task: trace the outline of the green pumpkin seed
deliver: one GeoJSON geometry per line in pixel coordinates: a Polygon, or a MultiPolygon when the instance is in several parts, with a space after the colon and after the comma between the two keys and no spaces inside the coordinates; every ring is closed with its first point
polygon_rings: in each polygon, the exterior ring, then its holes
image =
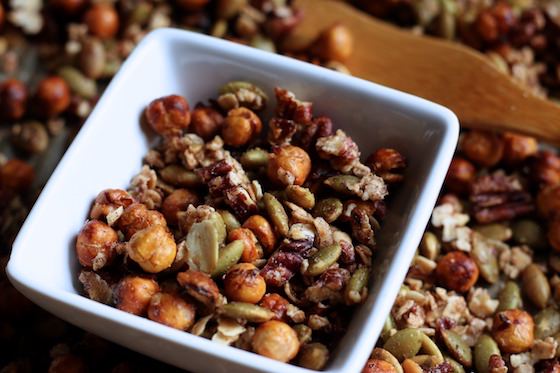
{"type": "Polygon", "coordinates": [[[556,308],[552,307],[547,307],[536,314],[534,318],[535,326],[535,334],[536,338],[541,339],[552,336],[560,332],[560,312],[556,308]]]}
{"type": "Polygon", "coordinates": [[[256,48],[273,53],[276,53],[276,48],[274,42],[270,39],[257,34],[252,39],[250,45],[255,48],[256,48]]]}
{"type": "Polygon", "coordinates": [[[94,98],[97,94],[97,86],[94,80],[90,79],[84,75],[78,70],[73,67],[69,66],[65,66],[58,70],[58,75],[64,79],[69,86],[72,91],[82,97],[86,99],[90,99],[94,98]]]}
{"type": "Polygon", "coordinates": [[[335,244],[328,245],[322,248],[309,258],[309,265],[305,273],[310,276],[316,276],[321,274],[326,271],[329,267],[337,261],[342,251],[341,246],[337,243],[333,243],[335,244]]]}
{"type": "Polygon", "coordinates": [[[520,244],[524,244],[529,246],[534,249],[543,249],[547,247],[546,234],[542,227],[536,222],[532,220],[521,220],[513,224],[512,228],[513,232],[513,238],[516,243],[520,244]]]}
{"type": "Polygon", "coordinates": [[[453,373],[465,373],[465,371],[462,365],[450,357],[446,356],[444,357],[444,361],[448,363],[451,366],[452,370],[453,373]]]}
{"type": "Polygon", "coordinates": [[[450,330],[441,330],[441,337],[445,345],[452,356],[458,361],[465,366],[469,368],[472,364],[472,353],[471,349],[462,339],[460,335],[450,330]]]}
{"type": "Polygon", "coordinates": [[[348,305],[357,304],[361,303],[367,295],[367,285],[369,278],[369,268],[365,267],[360,267],[353,273],[344,291],[345,300],[348,305]]]}
{"type": "Polygon", "coordinates": [[[435,260],[438,256],[440,252],[441,248],[441,244],[437,237],[434,233],[428,231],[424,233],[420,246],[420,251],[421,255],[431,260],[435,260]]]}
{"type": "Polygon", "coordinates": [[[218,210],[217,212],[219,213],[225,225],[226,230],[228,233],[233,230],[241,227],[240,223],[237,219],[230,211],[226,210],[218,210]]]}
{"type": "Polygon", "coordinates": [[[300,352],[298,363],[301,366],[308,369],[318,370],[322,370],[325,366],[328,361],[329,357],[329,351],[326,346],[320,343],[311,343],[303,346],[300,352]]]}
{"type": "Polygon", "coordinates": [[[339,199],[335,198],[329,198],[318,201],[313,210],[313,215],[316,217],[321,217],[330,224],[335,221],[339,218],[343,211],[343,204],[339,199]]]}
{"type": "Polygon", "coordinates": [[[312,329],[306,325],[304,324],[297,324],[293,326],[293,328],[296,332],[298,339],[302,345],[310,341],[312,337],[312,329]]]}
{"type": "Polygon", "coordinates": [[[522,280],[522,286],[525,296],[537,307],[541,309],[546,307],[551,294],[550,286],[548,280],[539,267],[535,264],[531,264],[523,271],[522,280]]]}
{"type": "Polygon", "coordinates": [[[482,373],[490,373],[489,364],[489,360],[492,355],[496,355],[501,356],[498,346],[491,336],[484,334],[479,337],[479,338],[474,347],[474,365],[477,372],[482,373]]]}
{"type": "Polygon", "coordinates": [[[256,169],[267,166],[269,158],[269,153],[262,149],[258,148],[254,148],[247,151],[241,155],[240,161],[242,165],[245,169],[256,169]]]}
{"type": "Polygon", "coordinates": [[[230,243],[220,250],[217,264],[215,269],[212,273],[212,276],[215,277],[219,276],[225,273],[235,264],[239,261],[241,257],[244,250],[244,244],[243,240],[235,240],[230,243]]]}
{"type": "Polygon", "coordinates": [[[440,361],[437,357],[430,355],[424,354],[420,355],[416,355],[410,359],[419,365],[424,369],[426,369],[433,368],[442,363],[443,363],[443,359],[442,357],[440,361]]]}
{"type": "Polygon", "coordinates": [[[195,172],[186,170],[185,168],[179,165],[169,165],[160,170],[159,173],[162,179],[166,182],[174,186],[190,188],[200,186],[202,182],[199,176],[195,172]]]}
{"type": "Polygon", "coordinates": [[[273,195],[269,193],[265,193],[262,199],[264,203],[267,212],[274,226],[279,234],[283,236],[287,236],[289,229],[289,224],[288,217],[284,208],[280,202],[273,195]]]}
{"type": "Polygon", "coordinates": [[[288,200],[292,202],[305,209],[310,209],[314,207],[315,203],[315,197],[313,193],[307,188],[302,187],[297,185],[290,185],[285,190],[288,200]]]}
{"type": "Polygon", "coordinates": [[[327,178],[323,183],[340,193],[351,195],[354,194],[351,190],[352,188],[357,186],[360,182],[360,178],[352,175],[337,175],[327,178]]]}
{"type": "Polygon", "coordinates": [[[268,99],[264,91],[257,86],[251,83],[243,81],[231,81],[220,88],[220,98],[218,98],[218,102],[222,108],[231,106],[230,103],[223,105],[221,98],[227,97],[227,101],[235,102],[235,107],[241,106],[246,107],[252,110],[259,110],[263,109],[268,99]]]}
{"type": "Polygon", "coordinates": [[[436,365],[443,363],[443,356],[439,348],[436,344],[431,338],[424,334],[422,338],[422,347],[421,347],[424,352],[433,358],[432,360],[436,363],[436,365]]]}
{"type": "Polygon", "coordinates": [[[391,337],[392,330],[396,330],[396,324],[392,316],[393,315],[389,315],[385,321],[381,334],[381,340],[385,342],[391,337]]]}
{"type": "Polygon", "coordinates": [[[523,309],[523,303],[520,289],[516,282],[508,281],[500,292],[498,297],[499,305],[497,311],[502,311],[510,309],[523,309]]]}
{"type": "Polygon", "coordinates": [[[240,302],[231,302],[220,307],[218,310],[219,313],[227,317],[234,319],[238,319],[245,320],[251,322],[260,323],[265,322],[270,320],[274,317],[274,313],[266,308],[258,306],[253,304],[240,302]]]}
{"type": "Polygon", "coordinates": [[[420,350],[424,334],[422,331],[412,328],[406,328],[399,331],[387,340],[383,347],[400,361],[416,356],[420,350]]]}
{"type": "Polygon", "coordinates": [[[217,236],[219,244],[223,244],[225,240],[227,235],[226,227],[224,222],[221,216],[218,212],[212,212],[207,219],[209,221],[213,224],[217,232],[217,236]]]}
{"type": "Polygon", "coordinates": [[[382,348],[380,348],[376,347],[372,352],[371,357],[373,359],[383,360],[383,361],[387,362],[392,365],[395,369],[397,373],[403,373],[403,371],[402,367],[397,359],[388,351],[382,348]]]}
{"type": "Polygon", "coordinates": [[[499,278],[499,270],[497,256],[495,253],[495,246],[504,245],[501,242],[489,239],[479,234],[473,234],[471,256],[477,265],[480,271],[480,274],[485,280],[491,284],[495,283],[499,278]]]}
{"type": "Polygon", "coordinates": [[[512,230],[504,224],[499,224],[490,224],[479,226],[474,227],[474,230],[480,234],[488,238],[499,241],[508,241],[512,236],[512,230]]]}

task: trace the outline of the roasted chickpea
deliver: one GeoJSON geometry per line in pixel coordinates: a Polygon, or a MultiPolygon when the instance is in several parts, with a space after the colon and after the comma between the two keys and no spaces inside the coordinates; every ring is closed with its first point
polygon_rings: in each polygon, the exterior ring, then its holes
{"type": "Polygon", "coordinates": [[[531,162],[531,177],[539,183],[546,186],[551,185],[560,184],[560,157],[556,154],[550,151],[544,151],[539,153],[537,157],[531,162]]]}
{"type": "Polygon", "coordinates": [[[461,143],[461,149],[468,159],[481,166],[488,167],[494,166],[502,159],[504,151],[504,142],[500,135],[484,131],[473,130],[464,134],[461,143]]]}
{"type": "Polygon", "coordinates": [[[349,29],[345,26],[341,24],[336,24],[323,31],[315,42],[311,49],[312,54],[326,61],[336,61],[343,62],[349,58],[353,50],[353,37],[349,29]]]}
{"type": "Polygon", "coordinates": [[[195,307],[191,304],[182,299],[179,295],[166,293],[156,293],[151,299],[148,308],[148,318],[159,323],[181,330],[187,330],[193,325],[195,317],[195,307]]]}
{"type": "Polygon", "coordinates": [[[225,119],[221,130],[222,138],[227,145],[235,147],[241,147],[245,145],[260,134],[262,130],[262,123],[259,117],[254,112],[247,108],[243,107],[239,107],[229,111],[225,119]]]}
{"type": "Polygon", "coordinates": [[[208,4],[209,0],[178,0],[177,3],[179,7],[187,11],[192,12],[199,11],[201,10],[208,4]]]}
{"type": "Polygon", "coordinates": [[[81,11],[86,6],[86,0],[51,0],[49,4],[55,8],[55,9],[59,10],[66,15],[74,15],[81,11]]]}
{"type": "Polygon", "coordinates": [[[137,232],[151,226],[156,225],[167,226],[166,220],[160,212],[147,209],[146,205],[139,203],[132,203],[125,209],[120,217],[117,221],[116,225],[122,232],[127,240],[128,240],[137,232]]]}
{"type": "Polygon", "coordinates": [[[548,228],[548,235],[547,235],[549,243],[554,249],[555,251],[560,252],[560,218],[557,218],[551,222],[548,228]]]}
{"type": "Polygon", "coordinates": [[[200,201],[198,195],[190,190],[184,189],[177,189],[174,191],[165,198],[162,204],[161,210],[167,222],[171,225],[176,226],[178,222],[177,214],[178,212],[186,210],[189,205],[198,205],[200,201]]]}
{"type": "Polygon", "coordinates": [[[272,311],[275,315],[272,319],[283,321],[285,321],[286,317],[287,307],[290,304],[288,300],[276,293],[267,293],[262,299],[259,304],[260,306],[268,309],[272,311]]]}
{"type": "Polygon", "coordinates": [[[260,215],[253,215],[246,220],[241,227],[251,230],[256,237],[259,242],[266,251],[270,254],[274,250],[276,243],[276,237],[272,228],[270,224],[267,219],[260,215]]]}
{"type": "Polygon", "coordinates": [[[464,159],[459,157],[454,157],[451,163],[446,177],[445,184],[449,190],[455,193],[462,194],[468,193],[470,186],[474,181],[476,177],[476,169],[472,163],[464,159]]]}
{"type": "Polygon", "coordinates": [[[309,156],[306,151],[296,146],[286,145],[274,149],[268,163],[267,175],[275,183],[286,186],[291,184],[302,185],[307,178],[311,169],[311,161],[309,156]]]}
{"type": "Polygon", "coordinates": [[[8,189],[12,191],[20,192],[29,188],[33,182],[35,177],[35,173],[33,167],[24,161],[17,159],[11,159],[1,166],[0,171],[0,186],[8,189]]]}
{"type": "Polygon", "coordinates": [[[36,98],[39,112],[46,117],[53,117],[58,115],[65,111],[70,105],[71,98],[70,89],[65,80],[57,76],[51,76],[44,79],[39,83],[36,94],[36,98]]]}
{"type": "Polygon", "coordinates": [[[81,265],[88,268],[98,269],[103,267],[107,264],[111,262],[115,255],[115,246],[118,241],[118,236],[115,230],[114,230],[106,224],[98,220],[89,220],[84,226],[77,237],[76,246],[77,257],[81,265]]]}
{"type": "Polygon", "coordinates": [[[238,228],[229,232],[228,237],[228,241],[242,240],[244,244],[244,248],[241,259],[242,262],[251,263],[263,256],[262,253],[258,251],[257,244],[257,239],[251,230],[244,228],[238,228]]]}
{"type": "Polygon", "coordinates": [[[119,29],[119,17],[113,5],[106,3],[96,3],[91,6],[86,13],[84,19],[90,33],[102,39],[106,39],[113,38],[117,33],[119,29]]]}
{"type": "Polygon", "coordinates": [[[207,307],[214,308],[220,296],[220,290],[216,284],[208,274],[200,271],[188,270],[188,271],[177,273],[177,281],[181,287],[183,287],[189,295],[207,307]]]}
{"type": "Polygon", "coordinates": [[[503,157],[505,161],[511,164],[518,163],[538,153],[538,143],[536,139],[532,137],[516,134],[509,132],[503,133],[504,145],[504,155],[503,157]]]}
{"type": "Polygon", "coordinates": [[[208,107],[198,107],[193,110],[191,116],[191,130],[206,141],[210,140],[218,134],[221,130],[223,124],[224,118],[218,111],[212,108],[208,107]]]}
{"type": "Polygon", "coordinates": [[[256,330],[252,340],[252,347],[255,352],[261,355],[283,362],[287,362],[293,359],[299,351],[300,345],[297,334],[289,325],[283,322],[275,320],[271,320],[260,325],[256,330]]]}
{"type": "Polygon", "coordinates": [[[266,284],[264,278],[260,275],[257,267],[249,263],[240,263],[233,266],[227,273],[224,278],[224,293],[229,300],[255,304],[261,300],[266,291],[266,284]]]}
{"type": "Polygon", "coordinates": [[[389,184],[400,183],[403,179],[403,172],[407,164],[406,159],[401,153],[394,149],[390,148],[380,148],[368,157],[366,164],[378,175],[383,178],[384,181],[389,184]]]}
{"type": "Polygon", "coordinates": [[[181,132],[189,127],[191,120],[190,108],[187,100],[181,96],[177,95],[170,95],[156,99],[149,104],[145,112],[147,121],[151,128],[158,134],[168,136],[179,135],[181,132]]]}
{"type": "Polygon", "coordinates": [[[170,267],[174,260],[177,252],[176,244],[172,235],[167,228],[161,225],[153,225],[135,233],[130,240],[127,246],[127,252],[130,258],[139,264],[144,271],[151,273],[158,273],[170,267]]]}
{"type": "Polygon", "coordinates": [[[475,262],[467,255],[460,251],[452,251],[445,255],[438,261],[436,269],[436,276],[439,283],[447,289],[463,293],[468,291],[477,281],[479,274],[479,270],[475,262]]]}
{"type": "Polygon", "coordinates": [[[18,120],[25,114],[28,96],[28,92],[26,86],[20,81],[16,79],[9,79],[0,84],[0,114],[4,119],[11,120],[18,120]]]}
{"type": "Polygon", "coordinates": [[[393,365],[383,360],[377,359],[369,359],[366,363],[362,371],[362,373],[397,373],[397,372],[393,365]]]}
{"type": "Polygon", "coordinates": [[[147,312],[152,296],[159,292],[159,286],[156,281],[151,279],[137,276],[127,276],[118,283],[115,290],[116,306],[118,309],[137,315],[143,315],[147,312]]]}
{"type": "Polygon", "coordinates": [[[560,215],[560,185],[556,185],[554,186],[549,186],[544,188],[538,193],[537,200],[537,208],[540,215],[545,219],[552,219],[560,215]]]}
{"type": "Polygon", "coordinates": [[[532,346],[534,338],[534,321],[530,314],[525,311],[518,309],[509,309],[497,313],[494,317],[494,321],[492,329],[493,337],[503,352],[512,353],[520,353],[526,351],[532,346]]]}
{"type": "Polygon", "coordinates": [[[126,191],[121,189],[106,189],[98,194],[91,209],[90,214],[90,219],[100,219],[105,218],[120,207],[126,208],[134,202],[134,198],[126,191]]]}

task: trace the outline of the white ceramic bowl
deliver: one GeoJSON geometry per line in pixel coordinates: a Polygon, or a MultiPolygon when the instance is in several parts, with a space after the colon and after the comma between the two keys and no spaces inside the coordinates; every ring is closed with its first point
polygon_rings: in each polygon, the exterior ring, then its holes
{"type": "Polygon", "coordinates": [[[51,177],[15,241],[7,270],[10,279],[17,289],[40,306],[75,325],[142,353],[189,370],[204,372],[311,372],[306,369],[278,362],[253,353],[215,343],[112,308],[80,295],[81,287],[77,280],[78,266],[74,251],[75,238],[88,214],[92,202],[99,191],[110,187],[126,188],[132,176],[138,172],[150,142],[139,123],[142,111],[152,99],[174,93],[183,94],[192,104],[214,97],[219,87],[230,80],[249,80],[264,88],[272,98],[275,85],[294,91],[298,98],[314,102],[314,114],[331,116],[336,127],[344,129],[357,141],[364,157],[380,146],[394,147],[405,154],[409,162],[404,183],[394,192],[378,241],[369,296],[355,314],[346,334],[339,343],[326,370],[330,372],[359,372],[377,339],[428,221],[454,151],[458,135],[458,120],[449,110],[422,99],[306,63],[209,37],[178,30],[162,29],[148,35],[128,59],[110,85],[51,177]]]}

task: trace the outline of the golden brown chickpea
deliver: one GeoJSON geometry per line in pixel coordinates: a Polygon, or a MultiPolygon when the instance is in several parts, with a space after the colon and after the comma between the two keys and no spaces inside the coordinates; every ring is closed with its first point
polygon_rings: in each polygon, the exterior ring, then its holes
{"type": "Polygon", "coordinates": [[[556,252],[560,252],[560,218],[556,218],[549,224],[548,231],[548,235],[547,235],[549,243],[553,248],[556,252]]]}
{"type": "Polygon", "coordinates": [[[532,346],[534,338],[534,321],[530,314],[520,309],[511,309],[499,312],[494,317],[494,321],[492,329],[493,337],[503,352],[512,353],[520,353],[526,351],[532,346]]]}
{"type": "Polygon", "coordinates": [[[53,117],[58,115],[65,111],[70,105],[71,97],[70,90],[65,80],[57,76],[52,76],[44,79],[39,83],[36,94],[36,98],[39,112],[46,117],[53,117]]]}
{"type": "Polygon", "coordinates": [[[134,202],[134,199],[127,191],[119,189],[106,189],[98,194],[91,209],[90,214],[90,219],[103,219],[120,207],[126,208],[134,202]]]}
{"type": "Polygon", "coordinates": [[[82,266],[89,268],[99,269],[111,262],[115,255],[115,246],[118,241],[118,236],[115,230],[114,230],[106,224],[98,220],[89,220],[84,226],[77,237],[76,248],[77,258],[82,266]]]}
{"type": "Polygon", "coordinates": [[[545,219],[552,219],[560,215],[560,185],[554,185],[543,188],[539,192],[537,198],[537,208],[540,215],[545,219]]]}
{"type": "Polygon", "coordinates": [[[159,293],[159,286],[156,281],[151,279],[137,276],[127,276],[118,283],[115,290],[116,306],[118,309],[137,315],[143,315],[147,312],[150,301],[154,294],[159,293]]]}
{"type": "Polygon", "coordinates": [[[237,228],[229,232],[228,237],[228,241],[242,240],[244,244],[244,247],[241,259],[242,262],[251,263],[263,256],[262,255],[257,248],[257,239],[251,230],[244,228],[237,228]]]}
{"type": "Polygon", "coordinates": [[[9,120],[18,120],[25,114],[27,102],[28,94],[26,86],[20,81],[16,79],[9,79],[0,84],[0,114],[2,118],[9,120]]]}
{"type": "Polygon", "coordinates": [[[476,169],[472,163],[464,159],[459,157],[454,157],[451,163],[446,177],[445,184],[449,190],[455,193],[462,194],[468,193],[470,186],[474,181],[476,177],[476,169]]]}
{"type": "Polygon", "coordinates": [[[24,161],[17,159],[11,159],[1,166],[0,171],[0,186],[8,189],[12,191],[20,192],[29,188],[34,180],[35,174],[33,167],[24,161]]]}
{"type": "Polygon", "coordinates": [[[538,153],[538,143],[535,138],[521,135],[509,132],[505,132],[503,135],[504,143],[504,155],[503,157],[505,161],[511,164],[518,163],[538,153]]]}
{"type": "Polygon", "coordinates": [[[197,194],[189,190],[185,189],[177,189],[174,191],[165,198],[162,204],[161,211],[169,225],[176,226],[178,222],[177,214],[178,212],[186,210],[189,205],[197,205],[201,202],[197,194]]]}
{"type": "Polygon", "coordinates": [[[327,61],[336,61],[343,62],[349,58],[353,50],[353,36],[348,28],[341,24],[336,24],[323,31],[315,42],[311,50],[313,55],[327,61]]]}
{"type": "Polygon", "coordinates": [[[77,356],[70,354],[66,354],[57,356],[52,360],[47,373],[82,373],[87,372],[87,366],[84,360],[77,356]]]}
{"type": "Polygon", "coordinates": [[[247,108],[243,107],[239,107],[229,111],[225,119],[221,131],[222,137],[226,145],[237,147],[241,147],[245,145],[260,134],[262,130],[262,123],[259,117],[254,112],[247,108]]]}
{"type": "Polygon", "coordinates": [[[208,4],[209,0],[178,0],[177,3],[180,8],[189,12],[194,12],[202,10],[207,4],[208,4]]]}
{"type": "Polygon", "coordinates": [[[55,9],[59,10],[66,15],[74,15],[81,11],[86,6],[86,0],[51,0],[49,4],[55,8],[55,9]]]}
{"type": "Polygon", "coordinates": [[[198,107],[193,110],[191,114],[191,130],[206,141],[210,140],[220,132],[223,124],[224,118],[217,110],[209,107],[198,107]]]}
{"type": "Polygon", "coordinates": [[[291,184],[302,185],[305,181],[311,169],[311,161],[309,156],[306,151],[296,146],[289,145],[285,145],[280,147],[275,148],[269,160],[267,172],[269,178],[275,183],[286,186],[291,184]]]}
{"type": "Polygon", "coordinates": [[[464,134],[462,138],[461,149],[466,156],[468,158],[480,166],[489,167],[496,165],[502,159],[504,151],[504,142],[501,136],[490,132],[474,130],[464,134]]]}
{"type": "Polygon", "coordinates": [[[474,260],[464,253],[460,251],[452,251],[440,258],[437,264],[436,271],[436,276],[439,283],[448,290],[452,290],[463,293],[468,291],[477,281],[479,274],[479,270],[474,260]]]}
{"type": "Polygon", "coordinates": [[[252,346],[254,351],[259,354],[282,362],[287,362],[293,359],[297,354],[300,347],[300,343],[298,339],[297,334],[289,325],[283,322],[275,320],[271,320],[260,325],[256,330],[252,340],[252,346]]]}
{"type": "Polygon", "coordinates": [[[102,39],[106,39],[113,38],[117,33],[119,29],[119,17],[113,5],[106,3],[96,3],[91,6],[86,13],[84,19],[90,33],[102,39]]]}
{"type": "Polygon", "coordinates": [[[193,325],[195,317],[195,307],[191,304],[182,299],[178,294],[158,293],[151,298],[148,310],[148,318],[159,323],[181,330],[187,330],[193,325]]]}
{"type": "Polygon", "coordinates": [[[212,308],[215,306],[220,296],[220,290],[216,284],[208,274],[200,271],[188,270],[188,271],[177,273],[177,281],[181,287],[183,287],[187,293],[192,297],[206,306],[212,308]]]}
{"type": "Polygon", "coordinates": [[[144,271],[151,273],[158,273],[170,267],[174,260],[177,252],[176,244],[172,235],[167,228],[161,225],[153,225],[135,233],[130,240],[127,246],[127,252],[130,258],[140,265],[144,271]]]}
{"type": "Polygon", "coordinates": [[[266,291],[266,284],[264,278],[260,275],[257,267],[249,263],[240,263],[233,266],[226,274],[224,278],[224,292],[227,298],[231,301],[235,301],[256,304],[261,300],[266,291]]]}
{"type": "Polygon", "coordinates": [[[362,373],[397,373],[397,372],[393,365],[383,360],[377,359],[369,359],[366,363],[362,371],[362,373]]]}
{"type": "Polygon", "coordinates": [[[276,243],[276,237],[272,228],[270,224],[267,219],[260,215],[253,215],[246,220],[241,227],[251,230],[256,237],[259,242],[266,251],[270,253],[274,250],[276,243]]]}
{"type": "Polygon", "coordinates": [[[137,232],[151,226],[156,225],[167,226],[166,220],[160,212],[147,209],[146,205],[139,203],[133,203],[127,207],[117,221],[116,225],[122,232],[127,240],[128,240],[137,232]]]}
{"type": "Polygon", "coordinates": [[[287,308],[289,301],[280,295],[276,293],[267,293],[262,299],[259,304],[260,306],[268,309],[272,311],[275,315],[273,319],[281,321],[286,321],[286,316],[287,308]]]}
{"type": "Polygon", "coordinates": [[[179,135],[190,126],[191,119],[190,108],[187,100],[181,96],[177,95],[169,95],[153,100],[148,106],[145,112],[146,119],[151,128],[158,134],[169,136],[179,135]]]}

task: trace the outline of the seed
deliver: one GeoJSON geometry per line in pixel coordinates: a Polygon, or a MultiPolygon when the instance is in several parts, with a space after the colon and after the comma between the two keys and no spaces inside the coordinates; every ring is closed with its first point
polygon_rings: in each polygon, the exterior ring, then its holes
{"type": "Polygon", "coordinates": [[[231,81],[220,88],[220,95],[229,94],[235,95],[239,105],[250,108],[252,110],[259,110],[264,107],[268,99],[266,94],[257,86],[251,83],[243,81],[231,81]]]}
{"type": "Polygon", "coordinates": [[[288,217],[282,205],[273,195],[269,193],[265,193],[263,197],[264,204],[268,214],[270,218],[278,233],[283,236],[287,235],[289,230],[288,217]]]}
{"type": "Polygon", "coordinates": [[[524,244],[529,246],[534,249],[541,249],[546,248],[547,244],[545,237],[546,237],[545,233],[542,227],[536,222],[532,220],[520,220],[512,225],[513,235],[513,240],[519,244],[524,244]]]}
{"type": "Polygon", "coordinates": [[[298,361],[299,365],[307,369],[322,370],[325,366],[329,358],[329,352],[326,346],[320,343],[311,343],[303,346],[301,350],[299,359],[298,361]]]}
{"type": "Polygon", "coordinates": [[[444,361],[448,363],[450,365],[452,370],[451,373],[465,373],[465,371],[462,365],[453,359],[447,356],[445,356],[444,359],[444,361]]]}
{"type": "Polygon", "coordinates": [[[338,175],[327,178],[323,183],[329,186],[336,191],[340,193],[347,194],[351,195],[352,193],[351,189],[359,184],[360,180],[358,177],[351,175],[338,175]]]}
{"type": "Polygon", "coordinates": [[[78,70],[70,66],[66,66],[59,69],[58,73],[66,82],[72,91],[82,97],[86,99],[94,98],[97,94],[97,86],[94,80],[90,79],[84,75],[78,70]]]}
{"type": "Polygon", "coordinates": [[[523,309],[523,303],[521,295],[521,291],[517,283],[509,280],[499,294],[498,301],[499,299],[499,305],[497,311],[502,311],[510,309],[523,309]]]}
{"type": "Polygon", "coordinates": [[[440,361],[437,357],[430,355],[424,354],[420,354],[422,355],[417,355],[413,357],[410,359],[419,365],[423,368],[431,368],[435,367],[440,364],[443,363],[443,356],[440,361]]]}
{"type": "Polygon", "coordinates": [[[471,256],[479,268],[480,274],[486,281],[492,284],[499,280],[499,270],[497,258],[494,247],[499,242],[497,241],[493,242],[479,234],[473,234],[471,256]]]}
{"type": "Polygon", "coordinates": [[[200,178],[195,172],[186,170],[184,167],[177,165],[169,165],[159,171],[161,178],[166,182],[173,185],[173,186],[191,188],[195,187],[200,186],[202,182],[200,178]]]}
{"type": "Polygon", "coordinates": [[[223,244],[227,236],[227,233],[225,224],[221,216],[218,212],[212,212],[207,219],[211,222],[212,222],[217,231],[218,244],[223,244]]]}
{"type": "Polygon", "coordinates": [[[341,201],[336,198],[328,198],[319,201],[316,205],[313,210],[313,215],[316,217],[321,217],[329,223],[336,221],[342,213],[343,209],[343,205],[341,201]]]}
{"type": "Polygon", "coordinates": [[[217,264],[215,269],[212,273],[212,276],[215,277],[219,276],[225,273],[235,264],[239,261],[243,252],[245,246],[243,240],[236,240],[231,242],[219,251],[219,255],[217,264]]]}
{"type": "Polygon", "coordinates": [[[548,280],[539,267],[535,264],[531,264],[523,271],[522,282],[523,292],[532,303],[542,310],[547,304],[551,294],[550,286],[548,280]]]}
{"type": "Polygon", "coordinates": [[[249,322],[261,323],[270,320],[274,317],[274,313],[268,309],[252,304],[248,303],[236,302],[231,302],[220,307],[218,312],[223,315],[234,319],[238,319],[245,320],[249,322]]]}
{"type": "Polygon", "coordinates": [[[366,267],[360,267],[353,273],[346,287],[344,292],[346,303],[349,305],[361,303],[367,295],[367,283],[369,279],[369,269],[366,267]]]}
{"type": "Polygon", "coordinates": [[[315,197],[313,193],[307,188],[302,187],[298,185],[288,185],[285,191],[288,200],[292,202],[305,209],[311,209],[315,204],[315,197]]]}
{"type": "Polygon", "coordinates": [[[226,210],[218,210],[217,212],[219,213],[225,225],[225,226],[227,233],[228,233],[233,230],[241,227],[240,223],[237,219],[230,211],[226,210]]]}
{"type": "Polygon", "coordinates": [[[261,167],[266,167],[268,163],[269,157],[269,153],[263,149],[257,148],[253,148],[243,153],[240,159],[241,165],[246,169],[257,169],[261,167]]]}
{"type": "Polygon", "coordinates": [[[376,347],[373,351],[370,357],[370,358],[375,359],[381,360],[387,362],[392,365],[395,369],[396,373],[403,373],[403,370],[398,360],[388,351],[382,348],[378,348],[376,347]]]}
{"type": "Polygon", "coordinates": [[[326,271],[329,267],[337,261],[342,251],[341,246],[337,243],[332,244],[321,248],[319,251],[309,258],[309,265],[307,269],[306,274],[310,276],[316,276],[321,274],[326,271]]]}
{"type": "Polygon", "coordinates": [[[405,359],[402,364],[403,369],[405,373],[423,373],[423,369],[422,368],[419,364],[414,361],[410,359],[405,359]]]}
{"type": "Polygon", "coordinates": [[[489,360],[492,355],[496,355],[501,356],[501,354],[497,344],[492,337],[486,334],[482,334],[479,338],[474,347],[474,365],[477,372],[482,373],[490,373],[489,364],[489,360]]]}
{"type": "Polygon", "coordinates": [[[420,246],[420,251],[421,255],[431,260],[435,260],[439,254],[441,249],[441,244],[438,239],[434,233],[428,231],[424,233],[420,246]]]}
{"type": "Polygon", "coordinates": [[[219,249],[218,231],[215,224],[209,220],[205,220],[201,222],[193,224],[187,235],[186,240],[188,255],[189,267],[192,263],[192,269],[197,269],[203,272],[212,273],[216,270],[218,261],[219,249]]]}
{"type": "Polygon", "coordinates": [[[488,224],[486,225],[474,227],[474,230],[479,233],[488,238],[499,241],[505,241],[509,240],[512,236],[512,230],[504,224],[488,224]]]}
{"type": "Polygon", "coordinates": [[[396,325],[392,315],[389,315],[385,321],[383,327],[381,334],[381,337],[382,341],[386,342],[391,336],[392,331],[396,329],[396,325]]]}
{"type": "Polygon", "coordinates": [[[310,341],[312,337],[312,329],[306,325],[304,324],[298,324],[293,327],[294,331],[295,330],[299,340],[302,345],[310,341]]]}
{"type": "Polygon", "coordinates": [[[276,53],[276,48],[274,42],[270,39],[257,34],[252,38],[251,42],[251,46],[259,49],[273,53],[276,53]]]}
{"type": "Polygon", "coordinates": [[[422,338],[422,350],[430,356],[432,357],[431,361],[435,361],[436,365],[443,363],[443,356],[439,348],[433,340],[426,335],[424,334],[422,338]]]}
{"type": "Polygon", "coordinates": [[[472,364],[472,353],[471,349],[462,339],[460,335],[450,330],[445,330],[445,329],[441,331],[441,337],[445,345],[453,357],[458,361],[465,366],[470,367],[472,364]]]}
{"type": "Polygon", "coordinates": [[[106,61],[106,55],[104,47],[101,41],[95,38],[88,38],[83,44],[80,52],[79,59],[80,68],[86,76],[92,79],[98,79],[103,75],[106,61]]]}
{"type": "Polygon", "coordinates": [[[399,330],[399,331],[387,340],[383,347],[400,361],[416,356],[422,346],[422,342],[424,334],[423,332],[417,329],[409,328],[399,330]]]}
{"type": "Polygon", "coordinates": [[[547,307],[536,314],[534,318],[535,326],[535,334],[536,338],[540,339],[544,339],[548,337],[552,336],[560,332],[560,312],[555,308],[551,307],[547,307]]]}

